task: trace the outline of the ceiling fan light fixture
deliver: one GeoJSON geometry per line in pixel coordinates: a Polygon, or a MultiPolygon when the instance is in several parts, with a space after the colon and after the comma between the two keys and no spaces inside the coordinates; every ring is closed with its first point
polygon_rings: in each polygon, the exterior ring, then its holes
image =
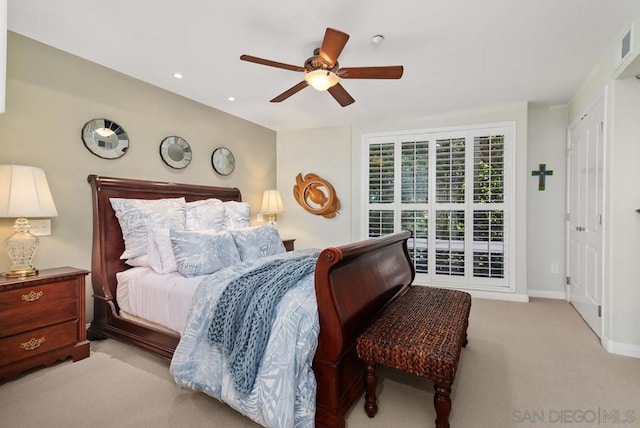
{"type": "MultiPolygon", "coordinates": [[[[355,100],[339,82],[343,79],[398,79],[402,77],[404,69],[402,65],[392,66],[354,67],[341,68],[338,62],[338,58],[349,39],[349,35],[341,31],[327,27],[321,46],[313,50],[313,55],[306,60],[303,66],[298,66],[265,59],[244,54],[240,56],[240,60],[291,71],[305,73],[304,79],[269,101],[273,103],[280,103],[309,86],[319,91],[327,91],[343,108],[355,102],[355,100]]],[[[377,34],[371,42],[382,42],[383,36],[377,34]]]]}
{"type": "Polygon", "coordinates": [[[333,72],[329,70],[323,69],[318,69],[312,71],[306,72],[304,79],[307,83],[315,89],[319,91],[324,91],[336,85],[339,81],[339,77],[333,72]]]}

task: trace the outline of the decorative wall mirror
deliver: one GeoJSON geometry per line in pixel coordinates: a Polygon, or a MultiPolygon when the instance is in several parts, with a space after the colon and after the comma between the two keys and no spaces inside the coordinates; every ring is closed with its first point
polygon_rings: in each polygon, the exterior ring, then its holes
{"type": "Polygon", "coordinates": [[[189,145],[186,140],[178,136],[170,136],[163,139],[159,149],[161,158],[165,164],[172,168],[178,169],[185,168],[191,162],[192,156],[192,152],[189,145]]]}
{"type": "Polygon", "coordinates": [[[218,174],[225,176],[230,174],[234,170],[235,166],[235,159],[231,151],[224,147],[220,147],[215,149],[213,153],[212,152],[211,162],[214,169],[218,174]]]}
{"type": "Polygon", "coordinates": [[[126,131],[118,124],[110,120],[109,119],[94,119],[86,123],[82,129],[82,139],[85,146],[89,151],[100,158],[109,159],[115,159],[124,155],[128,149],[129,145],[129,140],[126,131]]]}

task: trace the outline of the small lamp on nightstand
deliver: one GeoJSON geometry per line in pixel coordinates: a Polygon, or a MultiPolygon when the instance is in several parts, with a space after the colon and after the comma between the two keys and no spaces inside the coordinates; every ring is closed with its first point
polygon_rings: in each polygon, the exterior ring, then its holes
{"type": "Polygon", "coordinates": [[[264,215],[268,215],[269,223],[277,227],[276,220],[276,215],[284,212],[284,209],[281,197],[279,191],[274,189],[264,191],[261,210],[260,212],[264,215]]]}
{"type": "Polygon", "coordinates": [[[25,277],[35,275],[39,272],[33,267],[32,262],[35,251],[39,243],[39,238],[30,233],[30,226],[26,217],[53,217],[58,215],[49,188],[44,171],[36,167],[16,165],[0,165],[0,217],[7,218],[16,218],[13,228],[16,232],[6,240],[4,245],[12,262],[10,269],[2,275],[12,278],[25,277]]]}

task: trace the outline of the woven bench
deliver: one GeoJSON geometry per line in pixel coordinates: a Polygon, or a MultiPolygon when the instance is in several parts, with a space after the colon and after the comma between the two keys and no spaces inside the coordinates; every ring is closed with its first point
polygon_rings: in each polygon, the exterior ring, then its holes
{"type": "Polygon", "coordinates": [[[370,418],[377,414],[375,365],[379,364],[427,378],[434,382],[434,402],[437,428],[448,428],[451,405],[450,395],[462,348],[467,345],[467,329],[472,297],[468,293],[460,291],[418,286],[410,286],[406,293],[395,300],[365,331],[357,340],[357,355],[366,365],[365,384],[366,388],[365,401],[365,410],[370,418]]]}

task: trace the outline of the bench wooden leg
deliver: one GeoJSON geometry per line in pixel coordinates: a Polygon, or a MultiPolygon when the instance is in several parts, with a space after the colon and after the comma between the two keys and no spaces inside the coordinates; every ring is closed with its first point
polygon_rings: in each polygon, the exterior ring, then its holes
{"type": "Polygon", "coordinates": [[[468,343],[468,338],[467,334],[469,322],[467,317],[465,324],[464,334],[463,347],[466,347],[468,343]]]}
{"type": "Polygon", "coordinates": [[[434,405],[436,413],[436,428],[449,428],[449,417],[451,410],[451,400],[450,396],[451,390],[451,385],[434,384],[434,388],[435,392],[434,397],[434,405]]]}
{"type": "Polygon", "coordinates": [[[365,401],[364,408],[368,416],[372,418],[377,414],[378,408],[376,400],[376,395],[377,379],[375,371],[375,363],[366,363],[365,380],[366,387],[365,390],[365,401]]]}

